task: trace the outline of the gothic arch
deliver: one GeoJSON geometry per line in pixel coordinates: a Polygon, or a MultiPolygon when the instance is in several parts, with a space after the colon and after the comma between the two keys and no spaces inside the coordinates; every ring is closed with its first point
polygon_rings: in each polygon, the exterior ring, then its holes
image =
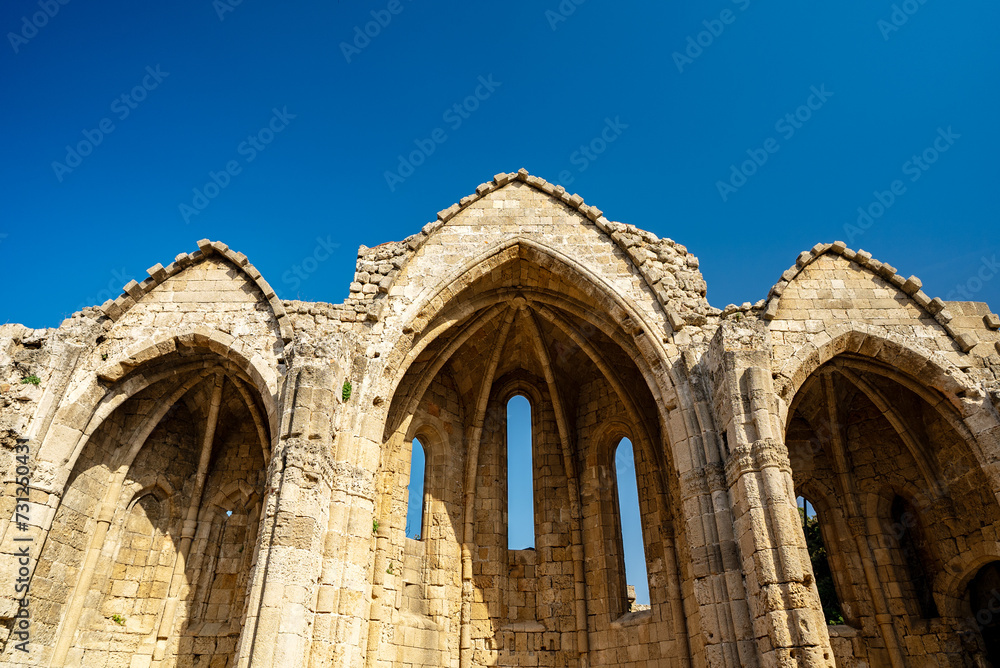
{"type": "Polygon", "coordinates": [[[941,392],[957,410],[962,411],[963,404],[959,399],[967,396],[974,397],[982,394],[974,384],[970,383],[963,372],[943,357],[929,350],[915,346],[892,333],[878,328],[852,323],[833,326],[823,336],[799,349],[785,361],[776,373],[775,386],[780,396],[787,405],[808,377],[819,367],[840,354],[851,353],[870,358],[891,366],[906,368],[909,375],[921,378],[926,385],[941,388],[941,392]]]}
{"type": "Polygon", "coordinates": [[[400,318],[402,335],[389,355],[379,383],[368,392],[380,397],[396,396],[403,378],[416,360],[426,349],[457,324],[465,322],[470,329],[481,327],[484,320],[495,318],[501,309],[488,310],[484,307],[500,305],[521,294],[535,302],[555,307],[568,312],[601,331],[627,352],[642,372],[657,401],[662,419],[666,421],[666,405],[672,404],[662,398],[674,392],[671,375],[662,371],[669,366],[668,357],[657,333],[662,327],[646,321],[641,312],[626,296],[619,294],[600,277],[567,256],[528,239],[511,238],[466,262],[434,288],[428,288],[400,318]],[[566,295],[554,294],[550,291],[519,288],[503,288],[462,301],[453,298],[484,277],[521,260],[548,269],[576,284],[585,286],[584,291],[588,298],[596,300],[600,310],[584,307],[582,303],[566,295]]]}
{"type": "MultiPolygon", "coordinates": [[[[182,582],[191,574],[188,558],[198,518],[211,503],[209,495],[240,493],[258,500],[262,490],[247,490],[249,480],[259,487],[269,459],[271,427],[263,409],[270,393],[261,394],[249,373],[207,345],[197,345],[195,338],[182,335],[168,339],[168,345],[156,349],[162,354],[146,359],[113,382],[105,378],[109,386],[101,400],[92,404],[90,418],[75,418],[85,424],[67,462],[63,494],[52,518],[53,527],[42,546],[36,577],[46,579],[61,547],[52,541],[83,540],[82,558],[67,565],[77,573],[73,589],[52,601],[55,617],[43,620],[44,632],[53,636],[51,660],[53,666],[65,662],[69,654],[90,651],[77,632],[94,626],[94,612],[88,603],[94,591],[106,592],[109,574],[101,564],[120,552],[121,527],[136,500],[150,497],[143,490],[152,491],[165,514],[158,521],[174,547],[171,577],[162,582],[161,568],[149,583],[158,597],[143,603],[143,626],[125,629],[119,646],[125,651],[139,651],[139,645],[155,643],[147,649],[157,657],[185,650],[174,630],[175,613],[183,620],[182,582]],[[147,636],[154,621],[160,628],[152,639],[147,636]],[[226,488],[225,492],[212,491],[220,485],[226,488]],[[151,612],[159,604],[161,613],[151,612]]],[[[116,595],[131,595],[116,584],[116,595]]],[[[259,512],[250,521],[256,526],[259,512]]]]}
{"type": "MultiPolygon", "coordinates": [[[[90,437],[114,411],[136,394],[151,386],[181,374],[208,373],[205,369],[205,357],[253,389],[264,410],[254,410],[254,421],[258,428],[265,423],[269,425],[266,442],[263,447],[268,458],[272,441],[277,438],[277,379],[261,359],[251,359],[233,337],[221,331],[200,327],[193,331],[167,335],[155,341],[138,343],[119,361],[109,362],[93,376],[87,377],[78,389],[72,392],[56,414],[39,451],[39,459],[59,464],[64,482],[90,437]],[[160,370],[154,368],[165,360],[176,360],[160,370]],[[184,363],[192,355],[192,361],[184,363]]],[[[244,392],[249,405],[249,392],[244,392]]]]}
{"type": "Polygon", "coordinates": [[[945,419],[963,438],[981,466],[986,470],[991,463],[979,436],[999,426],[994,411],[989,410],[989,401],[982,389],[970,381],[965,373],[939,355],[904,341],[895,335],[877,328],[850,324],[831,328],[818,342],[806,345],[785,361],[775,374],[779,413],[787,424],[793,412],[794,399],[816,370],[839,357],[847,364],[888,377],[914,392],[945,419]]]}
{"type": "Polygon", "coordinates": [[[837,508],[849,532],[840,543],[846,560],[862,568],[831,563],[837,583],[849,583],[858,597],[854,612],[860,612],[859,638],[884,643],[893,666],[902,666],[910,649],[901,641],[905,635],[927,627],[940,634],[957,633],[956,619],[940,617],[947,596],[940,587],[955,587],[940,578],[955,550],[949,546],[953,540],[969,546],[990,543],[990,537],[977,531],[979,516],[989,520],[1000,515],[995,495],[976,501],[971,490],[988,487],[989,467],[982,454],[985,443],[978,441],[992,417],[981,411],[982,392],[967,383],[965,375],[934,353],[910,346],[875,328],[844,327],[836,329],[786,360],[777,373],[777,401],[784,426],[797,491],[820,487],[836,491],[820,501],[837,508]],[[897,535],[890,507],[899,496],[919,515],[897,535]],[[933,594],[919,586],[929,578],[935,582],[933,594]],[[803,457],[796,452],[807,445],[814,449],[803,457]]]}
{"type": "MultiPolygon", "coordinates": [[[[562,634],[575,630],[575,653],[586,656],[590,646],[587,612],[587,588],[594,579],[585,566],[587,551],[598,547],[584,541],[578,473],[590,457],[578,435],[602,428],[585,418],[581,402],[603,411],[620,410],[636,449],[647,463],[654,491],[645,494],[644,521],[658,523],[649,529],[658,587],[664,592],[650,623],[663,626],[675,641],[671,651],[686,659],[686,628],[671,519],[670,480],[677,478],[665,448],[668,409],[660,397],[673,389],[667,376],[664,350],[655,329],[628,298],[574,260],[526,238],[511,238],[486,250],[425,291],[387,328],[404,333],[387,357],[379,385],[366,391],[361,401],[383,407],[368,414],[366,432],[381,432],[379,488],[398,496],[401,484],[389,485],[398,453],[427,423],[423,412],[464,420],[454,428],[461,441],[441,439],[446,448],[461,442],[461,469],[461,515],[451,518],[462,555],[461,571],[466,593],[461,599],[461,665],[466,665],[473,650],[471,590],[482,588],[489,602],[489,636],[476,636],[476,651],[499,652],[515,634],[538,634],[542,651],[563,651],[540,639],[557,616],[562,634]],[[540,543],[537,552],[504,551],[505,541],[484,530],[479,515],[503,501],[495,493],[498,477],[498,423],[489,416],[515,394],[528,396],[539,439],[535,465],[545,479],[535,483],[543,509],[535,508],[540,543]],[[543,600],[506,592],[526,570],[550,569],[552,540],[569,543],[562,558],[574,575],[566,612],[534,618],[543,600]],[[547,486],[566,496],[563,517],[549,516],[547,486]],[[511,560],[487,586],[490,558],[511,560]],[[454,387],[454,408],[449,408],[444,386],[454,387]],[[373,402],[371,394],[391,399],[373,402]]],[[[380,526],[373,576],[376,590],[411,586],[395,584],[392,562],[401,546],[406,556],[410,544],[396,546],[397,529],[383,537],[380,526]]],[[[405,623],[417,623],[381,595],[371,613],[367,655],[373,660],[379,653],[384,624],[398,614],[405,623]]],[[[401,501],[387,498],[376,505],[383,510],[401,501]]],[[[605,656],[612,649],[595,645],[596,656],[605,656]]],[[[433,628],[443,628],[440,618],[433,628]]]]}
{"type": "Polygon", "coordinates": [[[955,556],[948,562],[934,581],[934,590],[942,616],[959,619],[968,617],[970,612],[966,595],[969,584],[983,566],[994,561],[1000,561],[1000,544],[982,543],[967,551],[955,556]]]}

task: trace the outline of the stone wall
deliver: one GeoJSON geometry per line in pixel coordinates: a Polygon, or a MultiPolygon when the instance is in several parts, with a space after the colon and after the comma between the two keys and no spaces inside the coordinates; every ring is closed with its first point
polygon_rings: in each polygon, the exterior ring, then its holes
{"type": "Polygon", "coordinates": [[[802,253],[763,300],[717,309],[709,305],[697,259],[681,244],[611,220],[580,198],[523,171],[495,176],[405,240],[360,249],[349,298],[341,304],[282,301],[244,255],[207,239],[99,307],[85,309],[51,330],[0,326],[0,456],[3,478],[0,572],[5,582],[30,581],[30,652],[19,651],[22,604],[10,586],[0,592],[0,665],[317,667],[546,666],[778,666],[904,667],[986,665],[990,633],[999,632],[985,587],[1000,560],[1000,320],[985,304],[931,299],[917,279],[835,241],[802,253]],[[535,548],[508,547],[506,404],[517,393],[531,402],[535,548]],[[632,606],[624,563],[617,489],[623,475],[636,476],[650,599],[648,609],[632,606]],[[405,535],[414,438],[426,449],[423,526],[418,540],[405,535]],[[831,577],[804,535],[797,497],[814,505],[831,577]],[[634,445],[634,471],[615,465],[615,450],[625,437],[634,445]],[[829,625],[827,610],[833,588],[844,623],[829,625]]]}

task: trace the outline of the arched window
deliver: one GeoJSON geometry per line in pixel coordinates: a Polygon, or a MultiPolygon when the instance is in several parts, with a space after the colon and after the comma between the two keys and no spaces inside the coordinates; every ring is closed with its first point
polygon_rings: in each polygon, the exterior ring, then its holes
{"type": "Polygon", "coordinates": [[[532,447],[532,426],[531,405],[527,398],[520,394],[511,398],[507,404],[507,481],[508,549],[526,549],[535,547],[533,468],[532,447]]]}
{"type": "Polygon", "coordinates": [[[822,537],[820,519],[815,508],[811,502],[800,495],[796,500],[817,587],[827,624],[833,625],[845,623],[839,598],[837,594],[827,552],[822,537]]]}
{"type": "Polygon", "coordinates": [[[626,583],[629,593],[626,612],[632,611],[634,605],[648,606],[650,602],[648,580],[638,493],[638,483],[633,446],[629,439],[623,438],[618,444],[615,454],[615,471],[626,583]]]}
{"type": "Polygon", "coordinates": [[[405,534],[407,538],[420,539],[424,534],[423,528],[425,497],[424,491],[425,485],[425,467],[426,457],[423,444],[415,437],[412,441],[410,475],[408,489],[408,505],[405,534]]]}
{"type": "Polygon", "coordinates": [[[900,548],[907,575],[913,586],[922,618],[927,619],[935,618],[939,616],[932,590],[933,575],[926,568],[928,549],[917,511],[902,497],[897,495],[894,499],[891,508],[893,530],[900,548]]]}

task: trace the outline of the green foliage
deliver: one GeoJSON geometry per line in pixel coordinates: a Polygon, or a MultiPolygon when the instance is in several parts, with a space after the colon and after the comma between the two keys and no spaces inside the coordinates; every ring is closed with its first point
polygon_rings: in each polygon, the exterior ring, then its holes
{"type": "Polygon", "coordinates": [[[110,619],[115,623],[121,626],[124,626],[126,619],[121,615],[116,613],[116,614],[111,615],[110,619]]]}
{"type": "Polygon", "coordinates": [[[378,529],[379,527],[379,523],[377,519],[373,519],[373,527],[372,531],[373,535],[377,534],[378,529]]]}
{"type": "Polygon", "coordinates": [[[816,580],[817,587],[827,623],[831,625],[845,624],[845,622],[837,596],[826,550],[822,540],[818,517],[806,518],[804,509],[800,507],[799,511],[803,524],[807,546],[816,580]]]}
{"type": "Polygon", "coordinates": [[[31,384],[37,386],[40,384],[40,379],[36,374],[31,374],[21,379],[22,384],[31,384]]]}
{"type": "Polygon", "coordinates": [[[392,575],[394,574],[394,565],[391,561],[386,571],[387,574],[392,575]]]}
{"type": "Polygon", "coordinates": [[[345,404],[350,398],[352,390],[352,385],[349,380],[345,380],[342,390],[342,399],[345,404]]]}

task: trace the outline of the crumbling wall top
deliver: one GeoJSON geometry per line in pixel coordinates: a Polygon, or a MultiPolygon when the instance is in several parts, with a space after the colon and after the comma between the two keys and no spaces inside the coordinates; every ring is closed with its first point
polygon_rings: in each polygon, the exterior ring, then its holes
{"type": "MultiPolygon", "coordinates": [[[[679,329],[686,324],[703,325],[708,317],[720,313],[705,300],[707,286],[699,270],[699,261],[685,246],[634,226],[608,220],[599,208],[586,204],[580,195],[567,192],[562,186],[552,184],[521,169],[516,172],[496,174],[491,181],[479,185],[474,192],[438,213],[437,219],[425,225],[420,232],[399,242],[388,242],[372,248],[363,246],[359,248],[355,278],[350,287],[351,293],[345,304],[371,304],[379,294],[389,293],[397,274],[410,257],[417,253],[430,236],[470,205],[493,192],[510,184],[520,182],[537,189],[578,212],[613,240],[633,262],[670,318],[672,328],[679,329]]],[[[374,320],[378,313],[370,311],[374,320]]]]}

